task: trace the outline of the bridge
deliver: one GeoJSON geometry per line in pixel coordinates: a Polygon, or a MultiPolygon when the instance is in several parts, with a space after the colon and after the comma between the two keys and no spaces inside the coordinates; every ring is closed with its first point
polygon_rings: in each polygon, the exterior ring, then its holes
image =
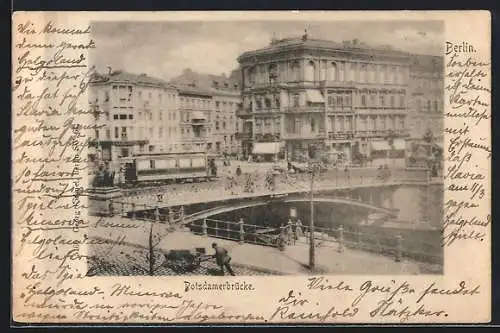
{"type": "MultiPolygon", "coordinates": [[[[281,196],[274,196],[270,198],[257,198],[259,199],[245,198],[244,200],[226,205],[221,205],[191,214],[182,217],[181,224],[187,225],[197,221],[203,219],[222,214],[247,208],[262,206],[279,202],[287,203],[310,202],[310,199],[296,194],[281,196]]],[[[372,212],[383,213],[388,217],[397,217],[397,210],[383,207],[353,199],[340,197],[314,197],[312,202],[319,203],[342,204],[363,208],[372,211],[372,212]]]]}
{"type": "MultiPolygon", "coordinates": [[[[143,190],[139,189],[122,191],[124,197],[113,201],[116,210],[126,214],[159,208],[160,209],[205,203],[205,204],[223,202],[257,200],[262,199],[267,202],[281,196],[302,195],[310,192],[310,176],[306,174],[296,175],[279,175],[275,182],[275,187],[271,189],[262,184],[257,184],[251,191],[247,191],[243,179],[239,181],[231,180],[230,186],[224,180],[195,184],[180,184],[163,186],[153,189],[143,190]]],[[[404,185],[423,185],[428,184],[432,181],[429,177],[428,170],[424,169],[393,169],[388,177],[380,177],[379,170],[372,168],[356,168],[346,173],[342,171],[328,171],[315,177],[314,193],[317,194],[325,192],[382,187],[392,187],[404,185]]],[[[381,207],[369,207],[370,203],[362,203],[357,200],[352,200],[336,198],[331,198],[332,202],[355,205],[380,211],[381,207]]],[[[256,183],[260,180],[256,178],[256,183]]]]}

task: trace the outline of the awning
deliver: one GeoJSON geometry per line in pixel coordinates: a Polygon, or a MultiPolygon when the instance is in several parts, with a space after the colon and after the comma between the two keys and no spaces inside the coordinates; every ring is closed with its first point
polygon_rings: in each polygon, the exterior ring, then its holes
{"type": "Polygon", "coordinates": [[[191,114],[191,118],[197,120],[204,120],[206,119],[204,113],[200,111],[193,111],[191,114]]]}
{"type": "Polygon", "coordinates": [[[307,101],[313,103],[324,103],[324,99],[320,92],[317,90],[308,89],[306,92],[307,94],[307,101]]]}
{"type": "Polygon", "coordinates": [[[253,154],[278,154],[280,149],[280,143],[278,142],[263,142],[259,143],[255,143],[253,149],[253,154]]]}
{"type": "Polygon", "coordinates": [[[394,139],[393,144],[395,150],[406,150],[406,144],[404,139],[394,139]]]}
{"type": "Polygon", "coordinates": [[[372,141],[371,144],[371,149],[373,150],[380,151],[384,151],[391,150],[390,146],[389,146],[388,142],[384,141],[372,141]]]}

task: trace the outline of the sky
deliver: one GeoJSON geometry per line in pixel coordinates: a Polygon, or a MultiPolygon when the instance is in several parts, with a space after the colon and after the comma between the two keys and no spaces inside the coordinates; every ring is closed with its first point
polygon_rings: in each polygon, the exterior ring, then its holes
{"type": "Polygon", "coordinates": [[[301,36],[306,28],[310,37],[330,40],[338,42],[355,39],[370,45],[379,45],[388,44],[396,48],[407,52],[438,55],[442,53],[444,34],[442,21],[386,21],[358,22],[323,21],[319,22],[296,21],[194,22],[94,22],[92,28],[92,37],[96,44],[96,48],[90,52],[90,61],[100,71],[105,71],[108,66],[138,74],[142,73],[168,80],[182,73],[183,69],[189,68],[200,73],[227,74],[238,67],[237,58],[243,52],[267,46],[273,36],[280,38],[301,36]]]}

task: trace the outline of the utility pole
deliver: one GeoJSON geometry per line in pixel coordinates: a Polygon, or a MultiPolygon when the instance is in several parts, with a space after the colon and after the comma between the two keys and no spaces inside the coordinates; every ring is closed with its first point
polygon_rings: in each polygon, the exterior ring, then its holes
{"type": "Polygon", "coordinates": [[[315,169],[313,164],[311,162],[311,171],[310,194],[310,218],[309,235],[310,239],[309,258],[309,266],[311,270],[315,270],[315,250],[314,227],[314,197],[313,199],[314,183],[315,169]]]}

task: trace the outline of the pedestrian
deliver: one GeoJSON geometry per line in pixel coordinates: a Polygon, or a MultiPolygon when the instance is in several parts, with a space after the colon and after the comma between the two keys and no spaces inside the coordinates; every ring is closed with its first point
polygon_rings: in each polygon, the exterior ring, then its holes
{"type": "Polygon", "coordinates": [[[236,176],[239,177],[241,176],[242,172],[241,168],[240,167],[239,165],[236,170],[236,176]]]}
{"type": "Polygon", "coordinates": [[[213,256],[216,260],[216,264],[220,267],[222,275],[224,275],[224,268],[226,268],[229,273],[233,276],[235,276],[235,274],[230,264],[231,258],[229,255],[228,251],[224,248],[217,245],[217,243],[212,243],[212,247],[215,251],[215,253],[213,256]]]}

